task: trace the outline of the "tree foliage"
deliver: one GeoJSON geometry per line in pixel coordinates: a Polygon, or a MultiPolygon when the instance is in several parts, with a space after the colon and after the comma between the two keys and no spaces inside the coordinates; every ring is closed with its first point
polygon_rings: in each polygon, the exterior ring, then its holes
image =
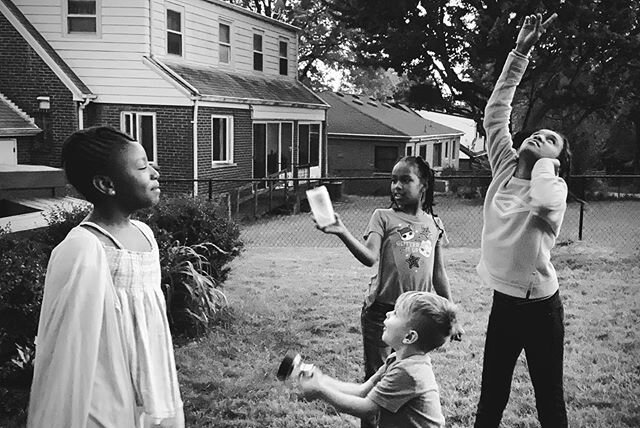
{"type": "MultiPolygon", "coordinates": [[[[527,0],[482,1],[478,0],[402,0],[391,3],[381,0],[348,0],[341,3],[338,13],[350,26],[361,28],[367,36],[357,45],[363,62],[374,63],[408,73],[409,77],[418,84],[409,92],[408,101],[418,107],[448,106],[448,110],[462,112],[472,117],[480,118],[491,90],[511,49],[524,16],[539,12],[547,15],[556,11],[559,17],[536,50],[517,97],[519,114],[518,128],[531,129],[542,126],[553,126],[579,140],[592,138],[583,129],[590,127],[584,121],[612,123],[623,115],[637,123],[640,119],[632,113],[638,110],[639,101],[640,3],[636,0],[527,0]]],[[[636,166],[639,152],[636,147],[636,166]]]]}

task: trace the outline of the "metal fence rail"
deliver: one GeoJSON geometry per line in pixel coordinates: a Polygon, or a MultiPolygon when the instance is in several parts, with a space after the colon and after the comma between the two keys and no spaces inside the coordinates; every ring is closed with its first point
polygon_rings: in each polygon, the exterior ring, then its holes
{"type": "MultiPolygon", "coordinates": [[[[343,245],[337,237],[323,234],[315,228],[304,195],[306,189],[323,184],[329,188],[335,209],[354,236],[362,236],[374,209],[390,206],[388,177],[328,177],[318,179],[201,180],[199,188],[207,190],[202,197],[216,199],[228,215],[240,223],[243,240],[247,246],[280,246],[331,247],[343,245]],[[223,186],[226,191],[216,191],[223,186]]],[[[640,252],[640,176],[599,176],[574,176],[570,178],[570,197],[558,243],[582,240],[597,245],[614,248],[626,252],[640,252]]],[[[451,246],[462,247],[479,247],[482,227],[482,208],[484,193],[490,180],[488,176],[459,175],[438,178],[434,210],[443,220],[451,246]]]]}

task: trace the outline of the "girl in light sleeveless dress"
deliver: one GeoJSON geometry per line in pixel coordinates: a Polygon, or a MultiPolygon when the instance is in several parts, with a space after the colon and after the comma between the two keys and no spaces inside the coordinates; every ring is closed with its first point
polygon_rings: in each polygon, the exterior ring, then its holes
{"type": "Polygon", "coordinates": [[[165,302],[160,286],[161,275],[158,246],[148,225],[129,218],[135,210],[154,205],[159,199],[158,173],[148,162],[143,147],[112,128],[96,127],[76,132],[64,142],[63,159],[67,178],[95,207],[86,220],[72,230],[61,244],[54,249],[48,266],[37,338],[35,366],[28,417],[28,427],[95,427],[120,428],[133,427],[184,427],[184,419],[165,302]]]}

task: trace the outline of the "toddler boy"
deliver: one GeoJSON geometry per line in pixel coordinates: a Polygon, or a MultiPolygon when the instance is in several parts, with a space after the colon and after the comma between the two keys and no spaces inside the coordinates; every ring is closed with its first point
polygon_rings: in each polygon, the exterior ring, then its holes
{"type": "Polygon", "coordinates": [[[300,387],[306,399],[319,398],[331,404],[342,412],[368,419],[377,416],[379,428],[401,427],[405,428],[420,427],[444,427],[445,422],[440,403],[439,390],[432,368],[429,352],[443,345],[448,337],[454,336],[458,331],[455,308],[448,300],[432,293],[416,291],[410,291],[402,294],[397,300],[393,311],[388,312],[384,324],[382,340],[395,350],[376,374],[362,384],[343,382],[323,374],[317,367],[310,373],[302,373],[299,378],[300,387]]]}

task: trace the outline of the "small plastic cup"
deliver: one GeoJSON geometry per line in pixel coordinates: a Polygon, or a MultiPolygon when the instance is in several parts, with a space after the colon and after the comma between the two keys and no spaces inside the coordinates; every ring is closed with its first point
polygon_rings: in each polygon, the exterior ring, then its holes
{"type": "Polygon", "coordinates": [[[324,185],[319,187],[307,190],[306,193],[309,203],[311,209],[317,224],[321,227],[324,227],[335,223],[335,216],[331,200],[327,189],[324,185]]]}

